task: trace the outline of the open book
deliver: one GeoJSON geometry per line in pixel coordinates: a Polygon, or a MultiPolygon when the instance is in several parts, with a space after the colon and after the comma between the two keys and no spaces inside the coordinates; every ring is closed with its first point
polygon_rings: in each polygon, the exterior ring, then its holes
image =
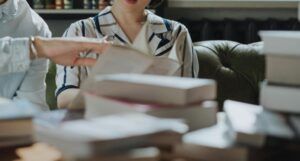
{"type": "Polygon", "coordinates": [[[147,34],[148,32],[148,22],[143,27],[132,45],[118,45],[114,44],[100,56],[98,61],[92,70],[89,76],[83,83],[81,86],[81,91],[79,94],[69,106],[69,108],[84,108],[84,103],[82,95],[82,91],[89,91],[89,89],[93,89],[94,77],[97,75],[115,74],[124,73],[152,74],[157,75],[174,75],[179,76],[183,75],[182,67],[183,65],[183,56],[185,41],[187,33],[186,32],[182,32],[175,41],[170,53],[165,56],[158,57],[152,54],[148,42],[147,34]]]}

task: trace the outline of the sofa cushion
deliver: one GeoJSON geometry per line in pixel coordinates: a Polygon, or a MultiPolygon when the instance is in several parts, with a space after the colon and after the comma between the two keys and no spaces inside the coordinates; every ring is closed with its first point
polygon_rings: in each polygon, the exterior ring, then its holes
{"type": "Polygon", "coordinates": [[[265,75],[265,60],[264,55],[261,54],[262,50],[263,44],[262,42],[246,45],[235,42],[229,41],[204,41],[195,43],[195,52],[197,53],[199,61],[199,78],[208,78],[215,79],[218,83],[218,101],[221,108],[225,99],[230,99],[240,101],[257,104],[259,96],[259,86],[260,82],[264,79],[265,75]]]}

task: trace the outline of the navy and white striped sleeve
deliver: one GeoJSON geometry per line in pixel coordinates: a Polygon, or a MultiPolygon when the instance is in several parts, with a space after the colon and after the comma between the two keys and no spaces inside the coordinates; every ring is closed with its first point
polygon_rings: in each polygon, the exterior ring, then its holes
{"type": "Polygon", "coordinates": [[[186,32],[187,34],[187,36],[185,42],[185,52],[183,52],[184,55],[182,56],[183,60],[183,71],[182,76],[187,77],[198,77],[199,65],[197,56],[195,52],[194,53],[193,43],[191,37],[187,28],[183,25],[179,23],[176,23],[178,24],[174,24],[177,26],[174,33],[176,34],[176,38],[181,32],[186,32]]]}
{"type": "MultiPolygon", "coordinates": [[[[80,67],[71,67],[67,66],[57,65],[56,83],[57,87],[56,92],[56,96],[57,96],[67,89],[75,88],[79,88],[80,86],[81,73],[80,72],[80,67]]],[[[77,23],[73,23],[65,32],[63,36],[64,37],[82,37],[82,31],[81,26],[79,22],[75,22],[77,23]]]]}

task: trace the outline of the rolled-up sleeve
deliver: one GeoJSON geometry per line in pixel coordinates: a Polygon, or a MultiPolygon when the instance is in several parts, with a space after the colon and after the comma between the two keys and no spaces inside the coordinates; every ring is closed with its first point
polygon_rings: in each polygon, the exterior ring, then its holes
{"type": "Polygon", "coordinates": [[[6,37],[0,39],[0,75],[8,74],[13,73],[24,72],[28,70],[30,66],[30,62],[29,39],[27,38],[14,38],[6,37]]]}
{"type": "MultiPolygon", "coordinates": [[[[31,62],[26,74],[21,85],[17,91],[14,100],[17,99],[24,99],[28,100],[36,105],[41,108],[41,110],[47,111],[49,108],[46,102],[46,86],[45,81],[48,70],[48,66],[49,62],[47,59],[36,59],[31,62]]],[[[38,30],[36,35],[44,37],[51,37],[51,32],[46,24],[41,19],[39,23],[42,27],[38,30]]]]}

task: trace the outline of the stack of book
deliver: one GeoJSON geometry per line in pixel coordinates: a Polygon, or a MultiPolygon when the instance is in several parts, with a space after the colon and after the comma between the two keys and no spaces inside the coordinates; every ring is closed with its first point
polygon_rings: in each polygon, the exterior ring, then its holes
{"type": "Polygon", "coordinates": [[[300,113],[300,86],[300,70],[298,70],[300,66],[300,51],[299,47],[300,39],[300,32],[269,32],[262,32],[261,34],[264,41],[264,52],[266,55],[266,77],[267,81],[262,85],[260,100],[262,105],[266,108],[272,110],[288,113],[300,113]]]}
{"type": "Polygon", "coordinates": [[[29,2],[34,9],[99,9],[104,5],[101,3],[107,3],[104,1],[105,2],[101,2],[98,0],[30,0],[29,2]]]}
{"type": "Polygon", "coordinates": [[[121,160],[160,160],[160,152],[158,148],[164,149],[181,142],[181,138],[183,133],[187,132],[188,128],[185,124],[178,120],[170,119],[161,119],[142,114],[117,114],[91,119],[84,119],[56,122],[60,119],[52,119],[40,117],[36,119],[35,138],[37,141],[41,141],[53,146],[60,150],[66,159],[91,161],[96,160],[118,160],[122,158],[121,160]]]}
{"type": "Polygon", "coordinates": [[[27,102],[20,101],[14,102],[12,102],[8,100],[0,98],[0,131],[1,129],[0,136],[0,148],[5,148],[11,146],[26,145],[32,143],[33,125],[32,119],[34,114],[38,112],[35,108],[31,107],[33,106],[27,102]]]}
{"type": "Polygon", "coordinates": [[[224,103],[224,113],[218,113],[218,124],[215,126],[202,129],[188,133],[183,136],[183,141],[181,144],[177,144],[173,153],[172,158],[182,158],[188,160],[225,161],[229,161],[233,160],[238,161],[265,161],[270,160],[274,161],[287,160],[285,161],[299,160],[300,144],[299,136],[300,127],[299,129],[300,117],[298,116],[292,116],[286,117],[285,115],[264,109],[262,106],[254,105],[229,100],[224,103]]]}
{"type": "Polygon", "coordinates": [[[181,119],[189,125],[190,130],[195,130],[216,124],[218,108],[217,103],[213,101],[216,97],[216,85],[215,81],[206,79],[199,79],[152,75],[134,74],[113,74],[115,75],[98,76],[94,77],[94,84],[92,90],[86,91],[85,96],[86,114],[86,118],[90,118],[115,114],[122,113],[144,113],[161,118],[170,118],[181,119]]]}
{"type": "Polygon", "coordinates": [[[300,115],[299,117],[300,109],[300,72],[297,70],[300,66],[300,49],[298,48],[300,41],[300,32],[262,32],[261,34],[264,41],[264,53],[266,54],[267,66],[267,79],[262,85],[260,96],[261,105],[253,105],[245,103],[227,100],[224,104],[224,113],[219,114],[218,123],[216,126],[200,130],[186,134],[183,138],[183,143],[176,146],[174,156],[189,159],[187,160],[226,161],[234,160],[237,161],[283,160],[287,161],[300,160],[300,115]]]}

